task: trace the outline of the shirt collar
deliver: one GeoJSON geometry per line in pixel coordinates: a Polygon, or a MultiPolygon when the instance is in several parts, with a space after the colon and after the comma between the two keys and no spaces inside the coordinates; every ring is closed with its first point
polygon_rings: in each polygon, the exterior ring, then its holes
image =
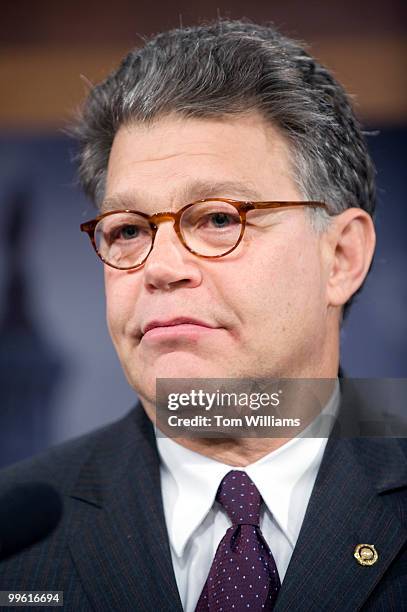
{"type": "Polygon", "coordinates": [[[163,493],[165,503],[167,527],[170,541],[177,556],[181,557],[188,540],[207,515],[214,502],[219,484],[231,467],[186,448],[158,431],[157,440],[158,451],[161,459],[163,493]],[[178,528],[182,524],[182,529],[178,528]]]}
{"type": "MultiPolygon", "coordinates": [[[[178,557],[182,556],[187,542],[212,508],[220,482],[229,471],[235,469],[245,471],[256,485],[267,507],[294,548],[301,525],[290,516],[290,505],[294,487],[305,477],[310,485],[303,490],[303,501],[307,506],[328,438],[317,438],[297,436],[279,448],[253,463],[241,468],[222,463],[186,448],[160,432],[156,432],[158,452],[160,456],[164,503],[169,537],[173,549],[178,557]]],[[[323,413],[335,414],[339,404],[339,386],[338,383],[323,413]]]]}

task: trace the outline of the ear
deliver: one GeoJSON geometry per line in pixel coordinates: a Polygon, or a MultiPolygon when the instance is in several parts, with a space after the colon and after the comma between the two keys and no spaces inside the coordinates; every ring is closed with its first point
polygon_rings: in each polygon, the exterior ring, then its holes
{"type": "Polygon", "coordinates": [[[361,286],[368,272],[373,256],[376,240],[374,226],[371,216],[364,210],[357,208],[350,208],[335,217],[327,231],[329,247],[327,290],[327,300],[329,306],[343,306],[361,286]]]}

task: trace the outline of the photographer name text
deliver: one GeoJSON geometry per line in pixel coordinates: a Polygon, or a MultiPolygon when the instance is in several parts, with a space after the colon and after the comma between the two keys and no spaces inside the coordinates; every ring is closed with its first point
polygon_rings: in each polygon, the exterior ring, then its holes
{"type": "Polygon", "coordinates": [[[226,417],[222,415],[213,415],[212,417],[200,415],[189,417],[179,417],[175,415],[168,416],[168,425],[172,427],[190,427],[209,428],[214,425],[217,427],[269,427],[301,427],[301,418],[279,418],[272,415],[245,415],[242,417],[226,417]]]}

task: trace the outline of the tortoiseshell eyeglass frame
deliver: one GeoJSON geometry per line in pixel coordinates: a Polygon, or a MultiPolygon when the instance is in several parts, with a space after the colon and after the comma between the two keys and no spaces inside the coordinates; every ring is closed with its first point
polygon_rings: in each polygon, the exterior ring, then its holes
{"type": "Polygon", "coordinates": [[[81,231],[87,233],[94,249],[99,258],[107,265],[113,268],[121,270],[131,270],[140,268],[144,264],[152,250],[159,223],[172,220],[174,229],[182,245],[190,252],[196,256],[207,259],[217,259],[227,255],[237,248],[243,237],[246,224],[246,216],[249,211],[260,209],[278,209],[302,206],[325,209],[328,214],[330,214],[327,204],[319,201],[242,201],[220,197],[218,198],[208,198],[195,201],[186,205],[176,212],[162,212],[156,213],[150,216],[146,213],[135,210],[128,209],[108,211],[80,225],[81,231]],[[207,202],[223,202],[232,205],[239,213],[241,225],[240,234],[234,246],[223,253],[219,255],[203,255],[198,253],[188,246],[183,237],[180,226],[182,214],[191,207],[197,204],[207,202]],[[151,247],[147,254],[141,262],[128,267],[120,267],[113,264],[106,260],[97,249],[95,238],[95,230],[98,223],[106,217],[120,213],[125,213],[136,214],[146,219],[150,226],[152,231],[151,247]]]}

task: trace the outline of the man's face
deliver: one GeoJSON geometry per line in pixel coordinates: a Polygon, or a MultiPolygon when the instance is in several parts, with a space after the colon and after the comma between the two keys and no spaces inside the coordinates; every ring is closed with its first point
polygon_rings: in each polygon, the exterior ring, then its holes
{"type": "MultiPolygon", "coordinates": [[[[154,398],[156,377],[190,377],[323,376],[321,366],[327,345],[325,270],[320,236],[311,228],[305,207],[298,207],[274,212],[249,213],[244,239],[234,252],[220,259],[202,259],[187,251],[178,240],[171,221],[160,223],[154,247],[143,267],[137,270],[123,271],[105,267],[108,324],[113,341],[129,382],[144,399],[154,398]],[[180,318],[192,319],[202,324],[169,325],[180,318]],[[154,321],[165,325],[143,333],[146,327],[154,321]]],[[[151,214],[162,211],[177,211],[187,203],[206,197],[227,197],[240,200],[303,200],[292,176],[288,146],[279,131],[265,124],[261,118],[254,115],[226,120],[203,120],[168,117],[149,126],[133,125],[121,128],[115,137],[108,166],[106,200],[108,208],[130,208],[151,214]]]]}

